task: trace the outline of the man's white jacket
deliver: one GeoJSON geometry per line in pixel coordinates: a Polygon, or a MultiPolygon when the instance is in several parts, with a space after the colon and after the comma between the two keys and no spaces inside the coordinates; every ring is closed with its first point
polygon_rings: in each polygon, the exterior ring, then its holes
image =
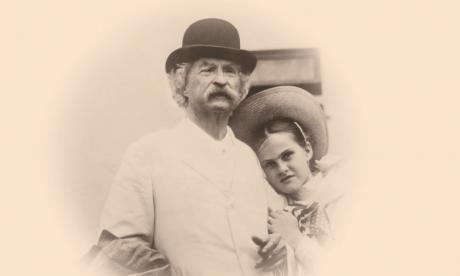
{"type": "MultiPolygon", "coordinates": [[[[110,191],[102,217],[101,230],[107,230],[122,240],[132,240],[142,244],[147,248],[155,248],[166,257],[174,274],[179,275],[267,275],[254,267],[259,257],[257,253],[258,248],[251,240],[252,236],[267,237],[267,206],[277,209],[282,207],[282,202],[265,180],[255,155],[247,145],[235,138],[229,127],[226,136],[221,142],[215,140],[192,122],[185,118],[177,127],[149,135],[130,146],[115,179],[110,191]]],[[[136,256],[130,256],[130,262],[135,263],[136,256]]]]}

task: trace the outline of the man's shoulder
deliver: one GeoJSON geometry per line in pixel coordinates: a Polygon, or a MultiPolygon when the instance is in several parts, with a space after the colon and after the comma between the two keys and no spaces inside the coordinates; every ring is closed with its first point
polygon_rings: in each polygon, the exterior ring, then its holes
{"type": "Polygon", "coordinates": [[[255,153],[247,144],[235,137],[234,139],[234,143],[236,147],[237,147],[239,151],[243,152],[243,153],[251,156],[251,158],[253,158],[257,160],[256,154],[255,153]]]}
{"type": "Polygon", "coordinates": [[[235,147],[237,148],[239,156],[240,156],[242,161],[246,162],[246,166],[250,166],[251,168],[255,168],[256,170],[260,170],[262,173],[259,161],[256,154],[252,149],[252,148],[242,141],[238,139],[235,139],[235,147]]]}
{"type": "Polygon", "coordinates": [[[139,154],[144,155],[150,152],[155,151],[161,151],[166,149],[175,144],[175,141],[179,138],[176,132],[176,128],[169,128],[155,131],[144,135],[139,138],[128,146],[127,153],[130,154],[139,154]]]}
{"type": "Polygon", "coordinates": [[[136,141],[132,144],[134,145],[145,146],[158,144],[160,142],[165,142],[163,141],[176,137],[172,134],[174,133],[174,128],[169,128],[171,129],[164,129],[151,132],[142,136],[136,141]]]}

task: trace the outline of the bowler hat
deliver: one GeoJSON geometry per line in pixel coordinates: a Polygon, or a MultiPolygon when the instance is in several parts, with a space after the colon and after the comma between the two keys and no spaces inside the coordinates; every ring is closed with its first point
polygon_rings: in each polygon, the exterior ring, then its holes
{"type": "Polygon", "coordinates": [[[276,119],[288,119],[296,122],[301,126],[303,130],[309,134],[312,141],[313,156],[313,160],[319,160],[327,153],[328,145],[328,134],[326,121],[326,117],[320,105],[310,93],[300,88],[292,86],[279,86],[273,88],[267,89],[245,99],[233,113],[229,123],[235,134],[235,136],[249,145],[256,151],[258,140],[257,134],[270,121],[276,119]]]}
{"type": "Polygon", "coordinates": [[[221,19],[210,18],[197,21],[188,27],[184,34],[183,38],[182,47],[175,50],[168,57],[165,66],[166,71],[168,74],[175,65],[184,62],[191,62],[199,58],[205,57],[212,58],[219,58],[233,61],[242,65],[243,72],[250,73],[254,70],[257,60],[256,56],[252,53],[248,51],[240,49],[240,40],[238,30],[230,23],[221,19]]]}

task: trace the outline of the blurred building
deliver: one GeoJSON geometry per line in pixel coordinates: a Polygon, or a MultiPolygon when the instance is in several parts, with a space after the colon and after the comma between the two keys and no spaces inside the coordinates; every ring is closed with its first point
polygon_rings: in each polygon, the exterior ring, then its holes
{"type": "Polygon", "coordinates": [[[287,85],[297,86],[306,90],[316,96],[322,95],[321,84],[319,54],[317,49],[313,48],[302,48],[300,49],[283,49],[269,50],[251,51],[258,57],[258,63],[251,77],[251,84],[250,95],[274,86],[287,85]]]}

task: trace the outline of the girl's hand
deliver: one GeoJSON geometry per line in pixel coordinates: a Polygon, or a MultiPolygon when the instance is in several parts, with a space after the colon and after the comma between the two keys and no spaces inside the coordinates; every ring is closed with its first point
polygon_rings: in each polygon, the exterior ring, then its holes
{"type": "Polygon", "coordinates": [[[294,249],[302,237],[302,235],[299,229],[297,220],[294,215],[287,211],[283,210],[276,211],[271,211],[269,214],[268,224],[268,228],[269,232],[279,233],[283,239],[294,249]]]}

